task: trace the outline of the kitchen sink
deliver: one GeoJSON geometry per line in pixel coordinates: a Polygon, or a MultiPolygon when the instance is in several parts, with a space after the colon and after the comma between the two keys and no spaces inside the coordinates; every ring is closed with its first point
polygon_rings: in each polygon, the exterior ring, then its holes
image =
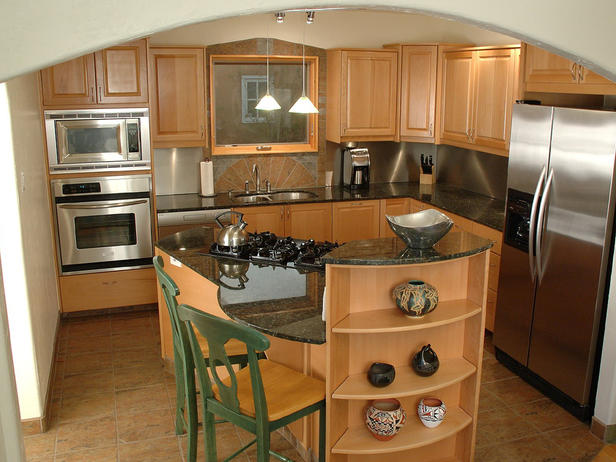
{"type": "Polygon", "coordinates": [[[276,201],[289,201],[311,199],[317,197],[317,194],[309,191],[274,191],[270,193],[245,193],[234,195],[231,199],[236,202],[247,203],[256,203],[276,201]]]}

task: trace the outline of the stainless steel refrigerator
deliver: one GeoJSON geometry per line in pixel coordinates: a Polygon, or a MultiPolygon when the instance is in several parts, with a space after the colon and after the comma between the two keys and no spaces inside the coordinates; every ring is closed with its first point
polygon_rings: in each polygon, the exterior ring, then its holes
{"type": "Polygon", "coordinates": [[[605,308],[606,274],[611,263],[612,227],[614,211],[614,174],[616,147],[616,113],[610,112],[516,104],[513,111],[507,187],[507,200],[494,335],[497,359],[506,364],[580,418],[585,419],[591,416],[596,377],[595,362],[598,353],[605,308]]]}

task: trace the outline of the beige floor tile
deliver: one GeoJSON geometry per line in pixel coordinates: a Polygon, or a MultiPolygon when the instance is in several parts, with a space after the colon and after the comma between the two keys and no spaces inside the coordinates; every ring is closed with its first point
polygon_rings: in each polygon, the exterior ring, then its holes
{"type": "Polygon", "coordinates": [[[69,397],[95,393],[109,392],[114,391],[114,379],[113,374],[108,371],[102,372],[92,372],[69,376],[64,379],[62,387],[62,396],[69,397]]]}
{"type": "Polygon", "coordinates": [[[77,355],[72,355],[67,357],[65,369],[65,378],[70,375],[78,374],[86,372],[96,372],[109,371],[111,374],[112,366],[112,355],[108,352],[101,353],[96,353],[77,355]]]}
{"type": "Polygon", "coordinates": [[[120,444],[119,448],[120,462],[128,461],[135,462],[139,461],[156,462],[182,462],[182,457],[180,448],[178,443],[178,439],[176,436],[161,439],[142,441],[134,443],[120,444]]]}
{"type": "Polygon", "coordinates": [[[90,353],[111,352],[111,337],[109,334],[104,336],[90,336],[69,338],[65,353],[69,355],[90,353]]]}
{"type": "Polygon", "coordinates": [[[602,441],[590,433],[588,425],[580,423],[574,427],[553,431],[544,435],[561,448],[575,461],[584,462],[591,461],[604,445],[602,441]]]}
{"type": "Polygon", "coordinates": [[[59,413],[59,423],[62,424],[73,421],[86,420],[115,415],[115,397],[114,392],[109,392],[105,393],[94,393],[92,394],[63,397],[59,413]]]}
{"type": "Polygon", "coordinates": [[[166,388],[164,384],[159,384],[148,387],[126,390],[117,391],[116,394],[117,409],[118,415],[122,415],[133,414],[150,410],[163,409],[170,409],[170,402],[168,397],[166,388]]]}
{"type": "Polygon", "coordinates": [[[156,350],[160,355],[160,337],[153,333],[145,336],[121,335],[113,335],[111,338],[112,347],[113,351],[144,349],[155,351],[156,350]]]}
{"type": "Polygon", "coordinates": [[[78,450],[108,447],[116,445],[116,426],[114,417],[106,417],[98,419],[62,424],[58,426],[56,450],[57,454],[78,450]]]}
{"type": "Polygon", "coordinates": [[[77,322],[74,322],[69,325],[69,331],[68,335],[69,341],[78,338],[86,338],[91,337],[106,336],[111,334],[111,324],[109,318],[105,319],[84,319],[77,322]]]}
{"type": "Polygon", "coordinates": [[[476,449],[475,462],[572,462],[568,455],[542,435],[540,435],[518,440],[513,442],[480,448],[476,449]]]}
{"type": "Polygon", "coordinates": [[[78,451],[57,455],[54,462],[117,462],[118,458],[118,454],[117,446],[112,446],[110,447],[90,450],[78,451]]]}
{"type": "Polygon", "coordinates": [[[165,382],[165,378],[166,374],[161,364],[156,362],[151,362],[151,363],[137,367],[127,368],[116,368],[114,374],[114,385],[116,390],[137,388],[149,385],[161,384],[165,382]]]}
{"type": "MultiPolygon", "coordinates": [[[[216,446],[217,460],[221,461],[228,457],[243,446],[245,443],[241,441],[237,434],[233,425],[226,423],[216,425],[216,446]]],[[[205,460],[203,432],[199,432],[197,444],[197,461],[205,460]]],[[[232,460],[234,461],[245,462],[249,462],[249,458],[246,451],[232,460]]],[[[187,437],[183,435],[180,439],[184,456],[187,457],[187,437]]]]}
{"type": "Polygon", "coordinates": [[[477,439],[476,443],[477,447],[487,446],[514,440],[530,436],[537,433],[536,428],[529,423],[528,419],[521,417],[509,408],[505,407],[488,411],[483,411],[479,414],[478,421],[477,439]]]}
{"type": "Polygon", "coordinates": [[[126,443],[175,435],[174,419],[170,409],[162,409],[127,415],[119,416],[117,421],[118,425],[118,437],[120,443],[126,443]]]}
{"type": "Polygon", "coordinates": [[[501,408],[506,406],[505,402],[500,398],[493,393],[488,390],[482,385],[480,390],[480,394],[479,411],[484,411],[501,408]]]}
{"type": "Polygon", "coordinates": [[[114,351],[113,356],[113,365],[115,369],[142,366],[146,366],[152,364],[162,366],[162,362],[160,352],[161,351],[137,349],[135,350],[130,350],[114,351]]]}
{"type": "Polygon", "coordinates": [[[55,451],[56,439],[56,431],[52,431],[31,436],[24,437],[24,443],[27,460],[32,460],[36,458],[53,457],[55,451]]]}
{"type": "Polygon", "coordinates": [[[516,377],[516,375],[504,366],[498,362],[496,358],[492,356],[492,358],[484,358],[482,365],[482,383],[486,383],[504,379],[516,377]]]}
{"type": "Polygon", "coordinates": [[[509,405],[519,404],[537,400],[545,397],[544,395],[518,377],[482,384],[482,387],[496,395],[499,398],[509,405]]]}
{"type": "Polygon", "coordinates": [[[511,407],[517,414],[525,418],[541,432],[576,426],[580,423],[575,417],[547,398],[538,401],[512,406],[511,407]]]}

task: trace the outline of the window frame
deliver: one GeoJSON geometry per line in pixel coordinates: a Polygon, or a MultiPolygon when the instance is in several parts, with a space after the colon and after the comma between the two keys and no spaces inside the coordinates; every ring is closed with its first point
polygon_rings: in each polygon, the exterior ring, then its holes
{"type": "MultiPolygon", "coordinates": [[[[307,114],[308,120],[308,135],[306,143],[283,143],[228,145],[216,145],[216,117],[215,108],[216,96],[214,92],[214,68],[217,63],[235,63],[239,64],[250,63],[266,64],[266,55],[210,55],[209,64],[210,125],[211,155],[218,155],[257,154],[312,152],[318,152],[318,120],[319,114],[307,114]]],[[[305,56],[306,70],[306,94],[314,103],[318,101],[318,90],[319,60],[318,56],[305,56]]],[[[269,63],[296,63],[301,64],[303,56],[269,56],[269,63]]]]}

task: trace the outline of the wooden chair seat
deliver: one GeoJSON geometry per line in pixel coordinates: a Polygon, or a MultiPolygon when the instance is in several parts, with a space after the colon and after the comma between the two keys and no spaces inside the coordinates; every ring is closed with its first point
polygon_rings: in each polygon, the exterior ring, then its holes
{"type": "MultiPolygon", "coordinates": [[[[308,376],[270,360],[258,360],[268,407],[268,413],[270,421],[275,421],[325,399],[325,382],[308,376]]],[[[256,417],[249,368],[245,368],[236,373],[238,388],[239,409],[242,413],[251,417],[256,417]]],[[[226,385],[230,385],[231,379],[229,377],[223,380],[226,385]]],[[[218,390],[214,387],[214,396],[219,400],[218,390]]]]}
{"type": "MultiPolygon", "coordinates": [[[[242,342],[236,339],[230,339],[225,345],[225,349],[228,356],[231,357],[241,355],[247,355],[247,349],[245,343],[242,342]]],[[[199,335],[198,336],[199,343],[204,357],[206,358],[210,357],[208,344],[206,339],[199,335]]]]}
{"type": "Polygon", "coordinates": [[[616,462],[616,445],[612,444],[613,445],[606,445],[593,460],[593,462],[616,462]]]}

